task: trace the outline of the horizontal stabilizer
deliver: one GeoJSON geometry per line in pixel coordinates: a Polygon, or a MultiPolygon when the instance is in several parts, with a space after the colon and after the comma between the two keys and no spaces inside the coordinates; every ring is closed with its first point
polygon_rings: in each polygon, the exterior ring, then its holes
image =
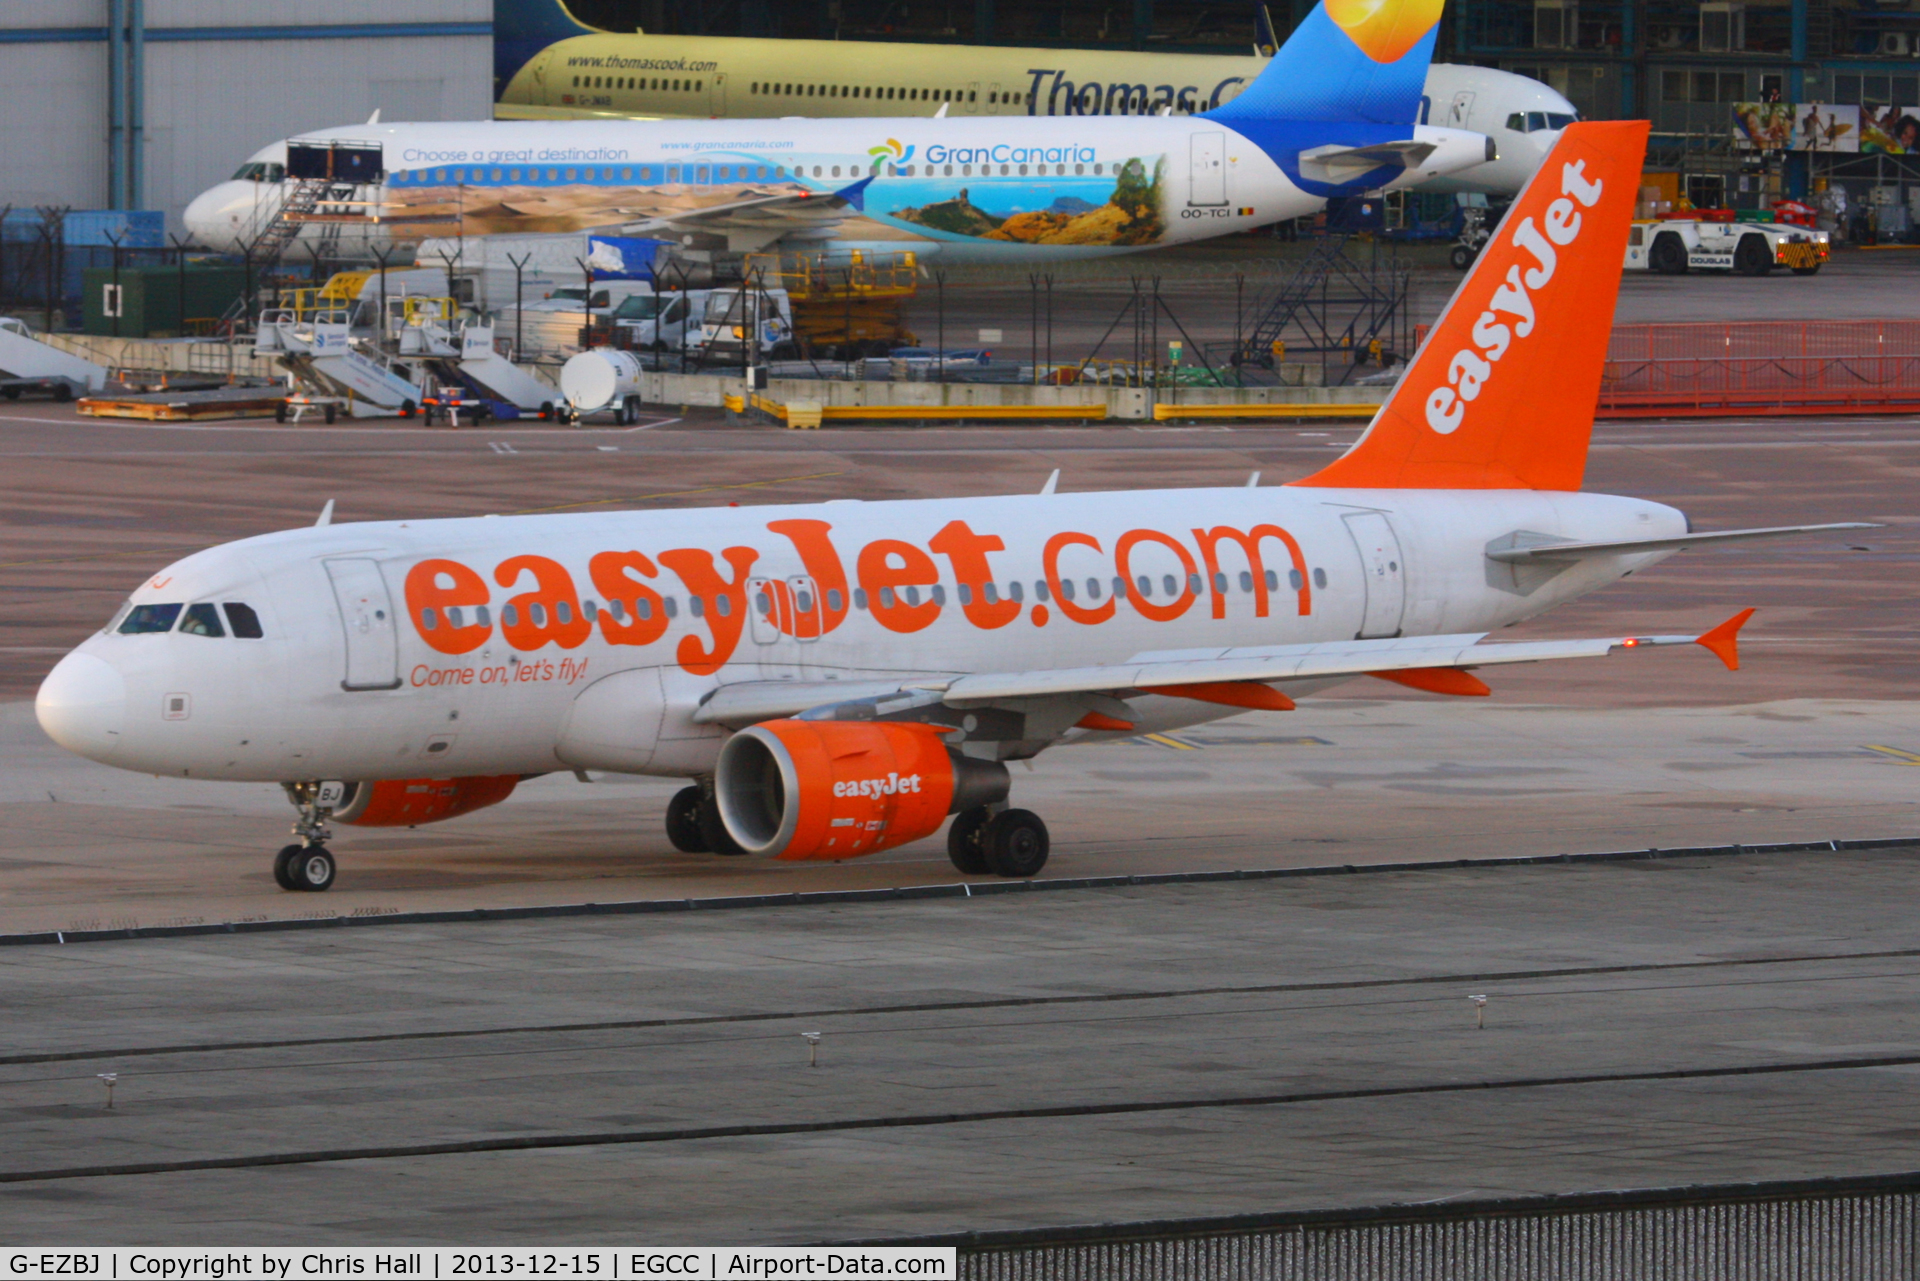
{"type": "Polygon", "coordinates": [[[1403,140],[1358,147],[1329,145],[1300,152],[1300,168],[1305,175],[1318,181],[1341,182],[1381,167],[1418,168],[1437,150],[1435,144],[1410,140],[1403,140]]]}
{"type": "Polygon", "coordinates": [[[1549,542],[1487,551],[1487,558],[1498,562],[1519,564],[1576,560],[1590,557],[1676,550],[1719,543],[1785,537],[1818,532],[1880,528],[1876,523],[1845,522],[1802,526],[1775,527],[1713,532],[1700,532],[1668,538],[1603,542],[1549,542]]]}

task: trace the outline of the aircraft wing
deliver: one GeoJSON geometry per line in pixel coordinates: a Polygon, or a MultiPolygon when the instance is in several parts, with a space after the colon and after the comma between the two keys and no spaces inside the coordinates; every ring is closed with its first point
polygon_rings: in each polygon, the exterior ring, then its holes
{"type": "Polygon", "coordinates": [[[1879,524],[1858,522],[1824,524],[1696,533],[1666,538],[1609,542],[1541,541],[1524,545],[1487,550],[1488,559],[1515,564],[1575,560],[1587,557],[1682,549],[1719,543],[1785,537],[1814,532],[1879,528],[1879,524]]]}
{"type": "MultiPolygon", "coordinates": [[[[1619,650],[1697,643],[1708,647],[1732,669],[1738,666],[1735,636],[1754,611],[1748,610],[1704,634],[1635,636],[1486,644],[1482,633],[1259,647],[1149,652],[1119,664],[1012,672],[919,677],[863,682],[747,682],[719,687],[694,714],[695,721],[736,725],[803,713],[840,718],[854,703],[864,706],[867,717],[925,719],[915,713],[936,707],[974,708],[1027,700],[1091,698],[1102,704],[1146,693],[1179,695],[1182,687],[1195,688],[1194,697],[1246,707],[1284,707],[1288,701],[1239,700],[1221,689],[1366,675],[1420,674],[1563,659],[1605,657],[1619,650]]],[[[1457,685],[1443,692],[1467,692],[1457,685]]],[[[1431,682],[1416,687],[1439,688],[1431,682]]]]}

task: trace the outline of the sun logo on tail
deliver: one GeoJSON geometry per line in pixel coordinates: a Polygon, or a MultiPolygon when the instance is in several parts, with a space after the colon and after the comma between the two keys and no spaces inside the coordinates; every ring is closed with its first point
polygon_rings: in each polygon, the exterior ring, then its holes
{"type": "Polygon", "coordinates": [[[1440,19],[1444,0],[1325,0],[1325,12],[1371,60],[1383,64],[1395,63],[1410,51],[1440,19]]]}
{"type": "Polygon", "coordinates": [[[868,154],[874,158],[871,173],[877,176],[883,164],[890,162],[904,164],[911,160],[915,152],[915,147],[911,145],[904,146],[896,139],[889,138],[886,143],[869,149],[868,154]]]}

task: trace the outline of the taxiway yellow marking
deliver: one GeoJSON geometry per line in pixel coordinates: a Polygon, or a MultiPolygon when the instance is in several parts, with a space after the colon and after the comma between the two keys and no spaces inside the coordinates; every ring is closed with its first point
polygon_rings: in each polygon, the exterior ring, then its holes
{"type": "Polygon", "coordinates": [[[733,490],[762,488],[847,475],[845,470],[757,481],[716,485],[680,491],[669,491],[629,497],[614,497],[517,511],[510,514],[541,514],[614,503],[633,503],[673,497],[689,496],[733,490]]]}
{"type": "Polygon", "coordinates": [[[1165,747],[1180,750],[1202,750],[1199,744],[1189,742],[1175,738],[1170,735],[1158,733],[1151,733],[1139,736],[1143,740],[1165,747]]]}
{"type": "Polygon", "coordinates": [[[1902,749],[1881,745],[1865,745],[1866,749],[1878,753],[1894,758],[1899,763],[1907,765],[1920,766],[1920,754],[1902,749]]]}

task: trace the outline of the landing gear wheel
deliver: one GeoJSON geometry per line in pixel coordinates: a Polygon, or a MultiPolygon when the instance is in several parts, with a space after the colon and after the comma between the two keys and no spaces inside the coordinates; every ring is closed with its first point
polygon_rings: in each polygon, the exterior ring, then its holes
{"type": "Polygon", "coordinates": [[[703,796],[697,810],[699,828],[708,852],[721,855],[734,856],[746,853],[727,831],[720,815],[717,803],[712,797],[703,796]]]}
{"type": "Polygon", "coordinates": [[[1050,847],[1049,833],[1038,815],[1026,810],[1008,809],[993,817],[985,826],[980,841],[991,869],[1000,876],[1012,878],[1029,878],[1036,875],[1046,863],[1050,847]]]}
{"type": "Polygon", "coordinates": [[[982,840],[982,833],[993,817],[988,809],[982,806],[966,810],[956,815],[948,829],[947,841],[950,860],[957,870],[966,875],[985,875],[992,871],[982,840]]]}
{"type": "Polygon", "coordinates": [[[552,420],[555,416],[555,407],[551,401],[545,401],[539,406],[538,417],[542,420],[552,420]]]}
{"type": "Polygon", "coordinates": [[[282,848],[276,856],[273,865],[274,880],[283,890],[294,891],[300,888],[294,879],[293,861],[305,852],[306,847],[295,843],[282,848]]]}
{"type": "Polygon", "coordinates": [[[1649,252],[1648,265],[1653,272],[1668,275],[1684,275],[1688,269],[1688,253],[1678,233],[1668,232],[1656,236],[1649,252]]]}
{"type": "Polygon", "coordinates": [[[1766,238],[1757,234],[1750,234],[1741,238],[1737,245],[1734,260],[1735,271],[1741,275],[1758,277],[1767,275],[1773,269],[1774,257],[1766,238]]]}
{"type": "Polygon", "coordinates": [[[1475,251],[1464,245],[1455,245],[1450,252],[1449,258],[1450,264],[1455,270],[1465,271],[1470,268],[1477,256],[1475,251]]]}
{"type": "Polygon", "coordinates": [[[289,874],[297,891],[320,892],[329,889],[335,878],[335,862],[330,853],[321,846],[308,846],[298,850],[296,856],[289,861],[289,874]]]}
{"type": "Polygon", "coordinates": [[[330,403],[324,407],[324,420],[327,424],[331,424],[335,423],[337,415],[337,406],[330,403]]]}
{"type": "Polygon", "coordinates": [[[276,422],[284,424],[288,419],[290,411],[287,402],[283,400],[276,405],[275,412],[275,416],[276,422]]]}
{"type": "Polygon", "coordinates": [[[399,416],[404,419],[409,419],[413,417],[420,407],[411,398],[403,400],[399,410],[399,416]]]}
{"type": "Polygon", "coordinates": [[[699,810],[703,797],[699,786],[689,786],[676,793],[669,804],[666,816],[666,829],[669,840],[676,849],[688,853],[708,853],[709,847],[700,825],[699,810]]]}

